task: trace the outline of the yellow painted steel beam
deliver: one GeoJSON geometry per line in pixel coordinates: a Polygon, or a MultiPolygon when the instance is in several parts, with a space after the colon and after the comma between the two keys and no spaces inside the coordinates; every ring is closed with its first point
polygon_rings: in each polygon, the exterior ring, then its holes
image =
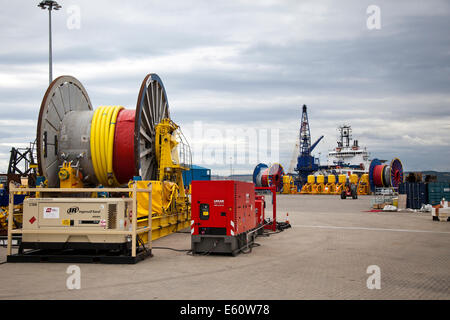
{"type": "MultiPolygon", "coordinates": [[[[152,217],[152,240],[155,240],[186,228],[190,226],[190,214],[186,213],[178,213],[180,214],[175,214],[155,216],[152,217]]],[[[138,227],[148,225],[148,219],[141,219],[137,222],[138,227]]],[[[141,237],[144,243],[148,243],[148,236],[145,234],[141,237]]]]}

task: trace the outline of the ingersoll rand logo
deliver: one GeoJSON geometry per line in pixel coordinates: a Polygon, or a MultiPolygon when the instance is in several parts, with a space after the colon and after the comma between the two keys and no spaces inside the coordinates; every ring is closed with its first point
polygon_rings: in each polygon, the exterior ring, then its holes
{"type": "Polygon", "coordinates": [[[224,206],[224,200],[214,200],[214,206],[224,206]]]}
{"type": "Polygon", "coordinates": [[[71,207],[67,209],[67,214],[75,214],[79,212],[79,207],[71,207]]]}

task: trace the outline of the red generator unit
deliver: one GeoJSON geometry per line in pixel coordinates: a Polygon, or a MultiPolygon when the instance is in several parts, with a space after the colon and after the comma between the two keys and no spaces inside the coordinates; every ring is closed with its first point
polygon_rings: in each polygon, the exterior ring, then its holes
{"type": "Polygon", "coordinates": [[[193,181],[191,187],[192,187],[191,210],[191,246],[193,254],[200,253],[229,253],[235,255],[245,248],[250,248],[254,241],[258,224],[255,203],[255,189],[253,183],[229,180],[216,180],[212,181],[193,181]]]}

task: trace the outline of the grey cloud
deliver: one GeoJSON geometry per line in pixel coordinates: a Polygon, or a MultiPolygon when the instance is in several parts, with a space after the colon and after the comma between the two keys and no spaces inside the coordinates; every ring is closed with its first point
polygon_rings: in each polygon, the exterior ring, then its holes
{"type": "MultiPolygon", "coordinates": [[[[450,102],[450,53],[450,12],[447,2],[436,1],[424,6],[420,1],[380,1],[382,16],[382,30],[370,31],[365,28],[365,9],[371,1],[322,2],[312,1],[308,2],[288,1],[265,6],[256,3],[231,1],[222,3],[198,2],[192,6],[184,2],[62,2],[64,7],[78,3],[82,10],[82,26],[80,30],[70,30],[65,27],[67,13],[63,10],[54,15],[54,71],[63,65],[95,63],[98,67],[125,57],[135,62],[143,58],[156,59],[167,55],[186,52],[195,48],[216,47],[218,56],[222,47],[234,49],[237,55],[217,59],[221,66],[204,60],[186,70],[150,70],[142,64],[142,75],[138,72],[83,78],[75,68],[70,73],[81,80],[88,92],[95,107],[104,104],[120,104],[134,109],[140,84],[147,72],[158,72],[165,84],[173,118],[183,127],[197,120],[215,124],[222,129],[230,125],[238,125],[265,128],[275,127],[280,129],[280,156],[285,166],[289,164],[300,120],[300,105],[309,105],[310,125],[314,138],[323,133],[327,135],[316,151],[323,154],[335,144],[336,126],[343,122],[353,124],[355,137],[366,144],[374,156],[388,159],[397,154],[408,164],[408,169],[450,169],[441,146],[420,146],[404,139],[405,132],[412,137],[430,137],[438,129],[440,134],[449,134],[450,102]],[[444,123],[437,128],[423,127],[424,120],[435,121],[439,119],[444,123]],[[390,121],[397,121],[403,127],[390,130],[390,121]],[[317,20],[304,20],[304,11],[317,20]],[[327,5],[323,11],[315,6],[327,5]],[[303,34],[304,29],[312,34],[303,34]]],[[[0,74],[21,66],[32,68],[39,66],[46,72],[47,54],[47,16],[33,5],[8,1],[9,8],[17,13],[12,17],[4,10],[0,15],[0,41],[4,46],[0,56],[0,74]]],[[[37,119],[38,111],[47,83],[30,84],[20,70],[16,72],[24,85],[15,89],[0,82],[0,119],[37,119]]],[[[29,141],[34,139],[34,130],[24,131],[10,128],[2,141],[29,141]]],[[[2,160],[8,152],[7,147],[0,147],[2,160]]],[[[250,163],[245,169],[252,170],[250,163]]]]}

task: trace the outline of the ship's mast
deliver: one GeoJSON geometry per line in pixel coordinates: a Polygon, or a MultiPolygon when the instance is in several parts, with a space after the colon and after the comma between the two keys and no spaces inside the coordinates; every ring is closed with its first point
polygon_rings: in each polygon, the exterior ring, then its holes
{"type": "Polygon", "coordinates": [[[337,142],[339,147],[349,147],[350,145],[350,141],[352,138],[351,133],[352,131],[351,126],[347,125],[343,125],[338,128],[338,129],[340,133],[340,141],[337,142]]]}

